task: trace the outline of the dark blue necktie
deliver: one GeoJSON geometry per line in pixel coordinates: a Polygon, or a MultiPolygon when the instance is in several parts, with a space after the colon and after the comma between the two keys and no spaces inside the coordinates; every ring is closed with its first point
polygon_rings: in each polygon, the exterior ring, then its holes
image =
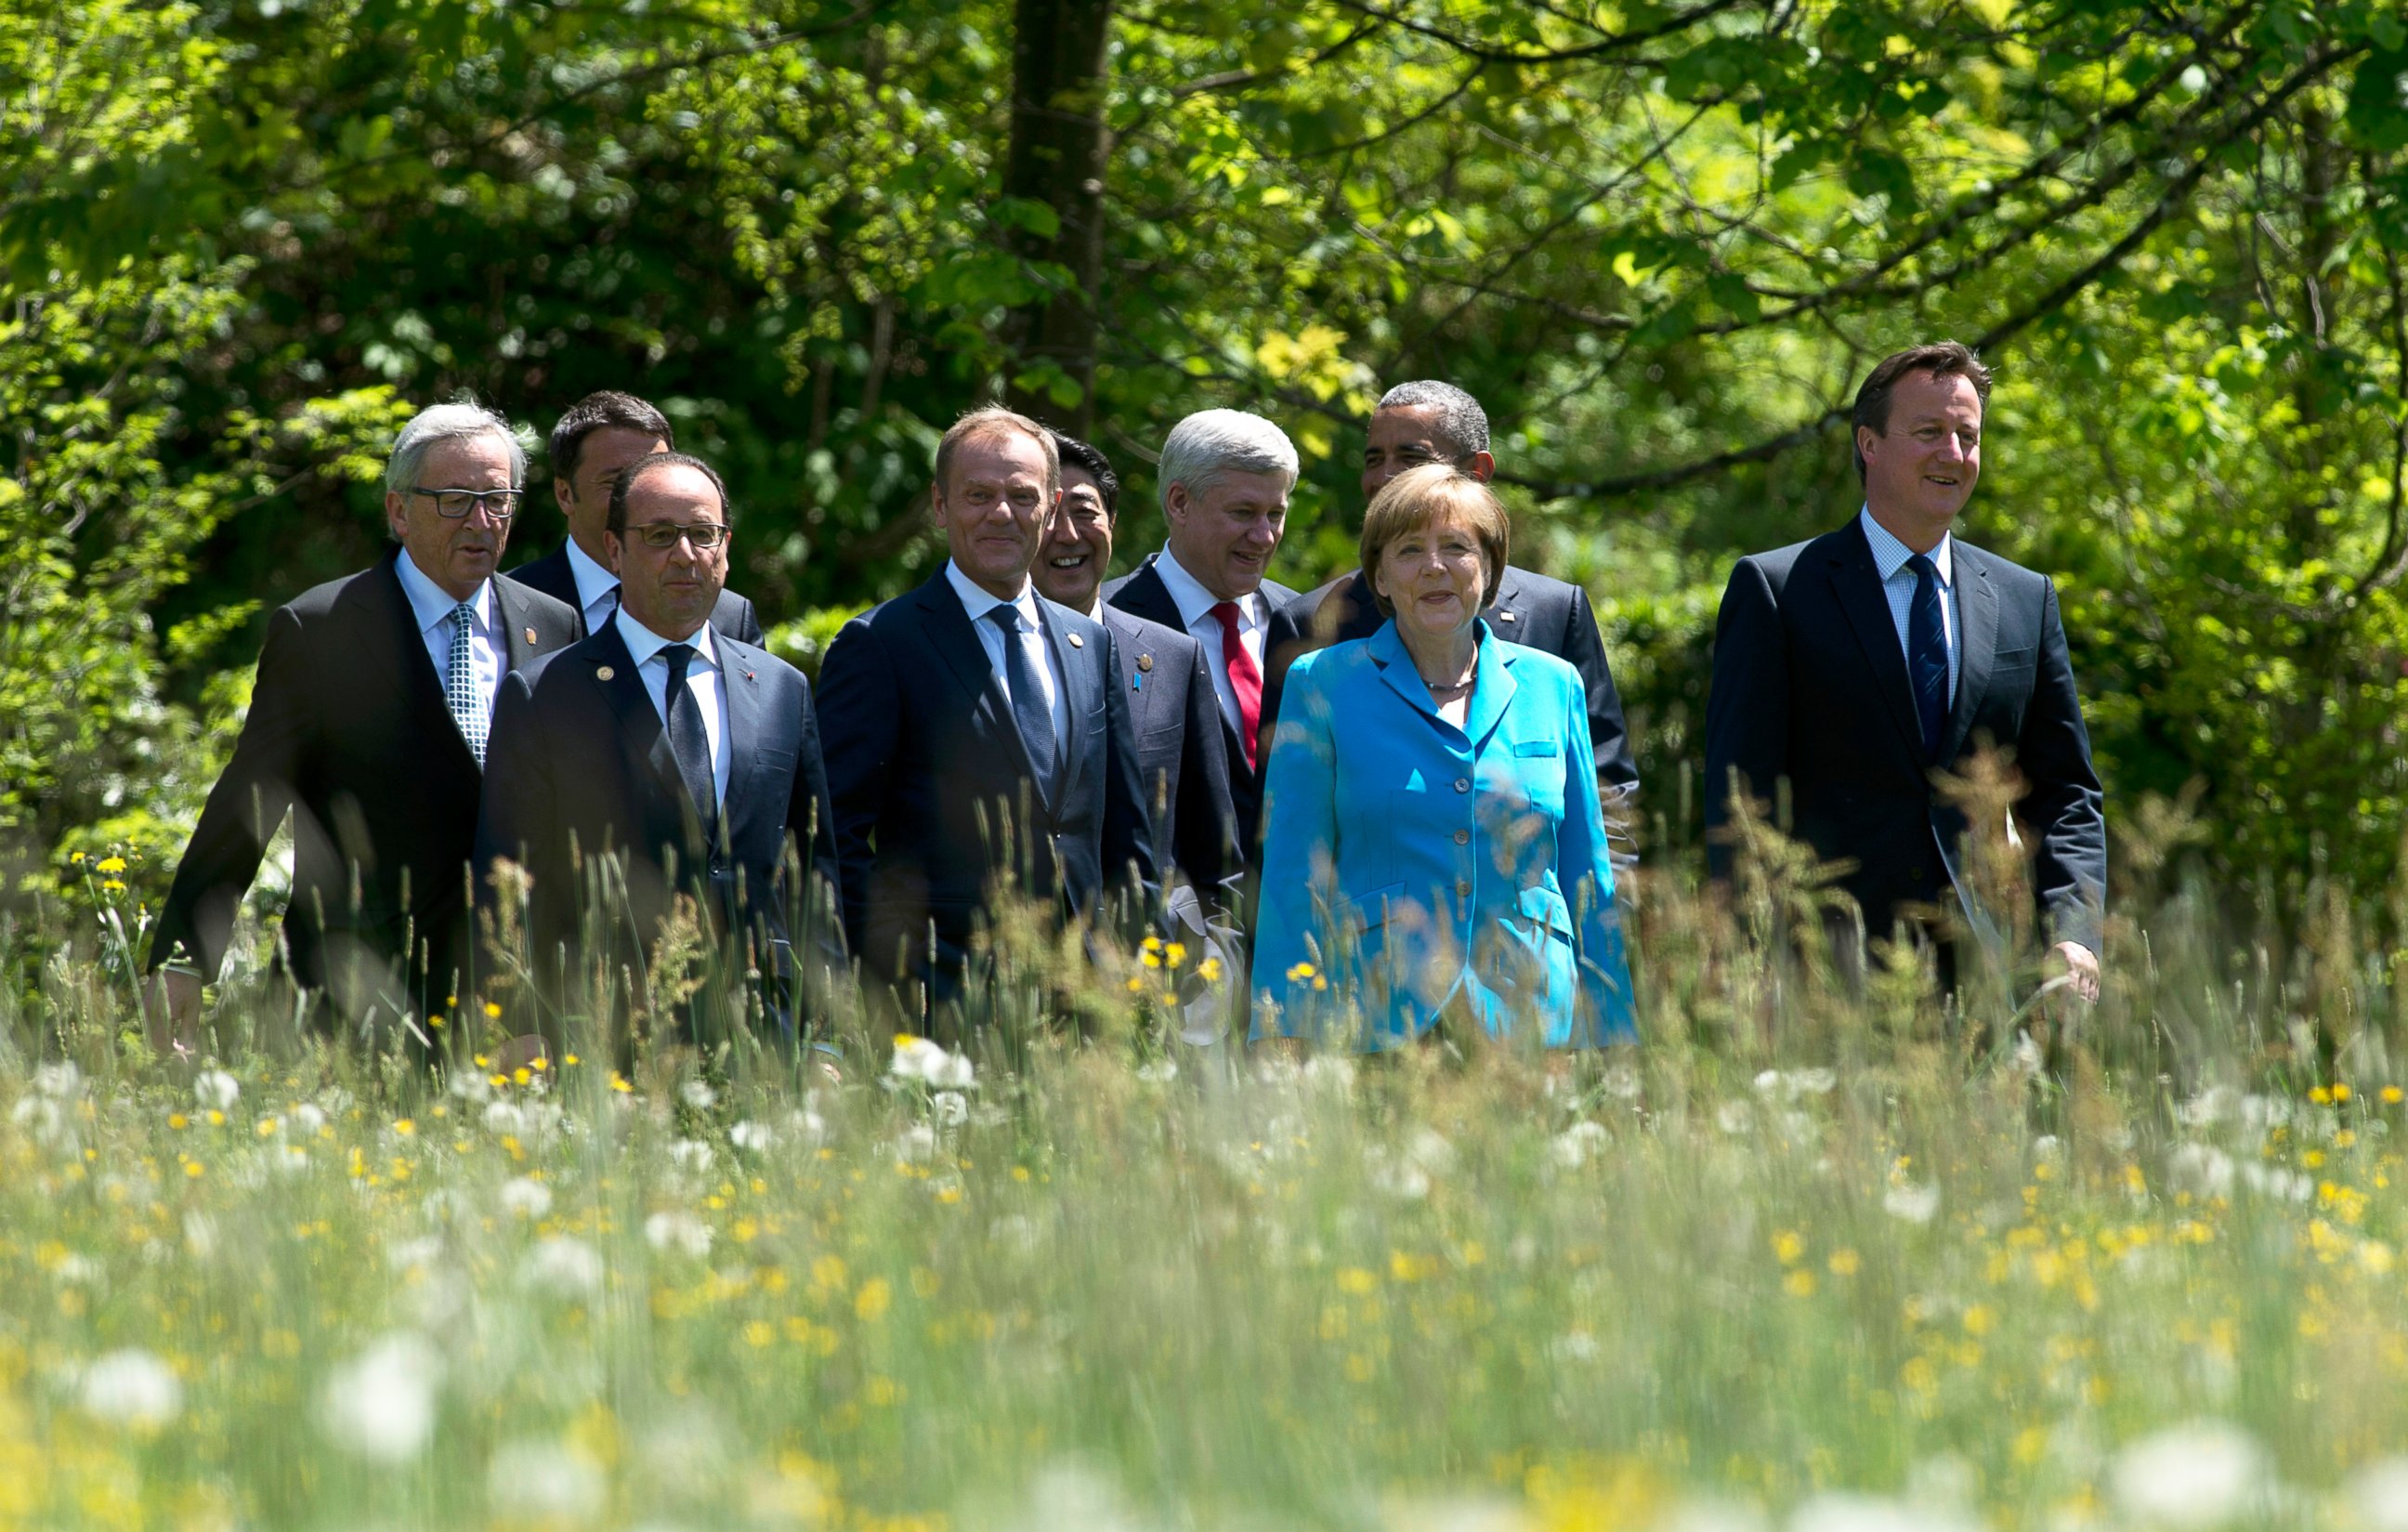
{"type": "Polygon", "coordinates": [[[1039,798],[1050,805],[1056,748],[1050,707],[1022,639],[1019,610],[1011,605],[1000,605],[989,609],[988,617],[1003,633],[1006,676],[1014,719],[1035,772],[1039,798]]]}
{"type": "Polygon", "coordinates": [[[1908,562],[1916,578],[1908,623],[1908,668],[1928,759],[1937,765],[1948,717],[1948,656],[1940,588],[1935,566],[1927,555],[1915,554],[1908,562]]]}
{"type": "Polygon", "coordinates": [[[696,809],[706,845],[716,840],[717,804],[711,752],[698,704],[686,683],[689,666],[697,652],[692,645],[670,644],[659,651],[668,666],[665,709],[672,752],[681,776],[696,809]]]}

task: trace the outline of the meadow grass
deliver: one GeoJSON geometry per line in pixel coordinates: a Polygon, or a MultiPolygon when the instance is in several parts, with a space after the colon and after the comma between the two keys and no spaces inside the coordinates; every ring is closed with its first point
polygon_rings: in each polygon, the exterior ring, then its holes
{"type": "Polygon", "coordinates": [[[1819,904],[1814,877],[1773,852],[1733,911],[1670,870],[1642,884],[1633,920],[1645,1046],[1565,1068],[1519,1052],[1253,1062],[1165,1039],[1146,963],[1007,933],[1044,1004],[952,1053],[850,1028],[842,1077],[772,1051],[600,1048],[512,1078],[466,1061],[444,1073],[251,1024],[235,983],[205,1066],[162,1063],[141,1044],[107,951],[21,925],[0,1060],[0,1527],[1710,1528],[2408,1527],[2408,1352],[2398,989],[2384,912],[2328,900],[2296,942],[2232,933],[2201,885],[2170,885],[2143,847],[2101,1006],[2074,1024],[2004,975],[1946,1009],[1910,963],[1841,983],[1816,955],[1748,928],[1819,904]]]}

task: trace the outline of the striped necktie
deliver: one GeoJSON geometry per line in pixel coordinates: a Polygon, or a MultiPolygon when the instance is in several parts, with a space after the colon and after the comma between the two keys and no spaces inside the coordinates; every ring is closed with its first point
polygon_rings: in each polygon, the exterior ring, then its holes
{"type": "Polygon", "coordinates": [[[449,653],[445,694],[449,710],[480,768],[485,761],[489,723],[476,679],[471,643],[475,606],[469,602],[461,602],[452,614],[453,626],[449,653]]]}

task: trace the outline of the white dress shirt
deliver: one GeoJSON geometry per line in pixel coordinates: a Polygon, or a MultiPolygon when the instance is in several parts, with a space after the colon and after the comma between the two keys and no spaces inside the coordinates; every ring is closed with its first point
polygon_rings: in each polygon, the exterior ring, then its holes
{"type": "Polygon", "coordinates": [[[583,631],[589,635],[599,631],[617,609],[617,594],[621,581],[619,577],[588,555],[572,537],[566,544],[566,554],[583,622],[583,631]]]}
{"type": "MultiPolygon", "coordinates": [[[[442,590],[416,567],[406,548],[395,562],[400,581],[434,666],[438,692],[448,693],[450,660],[458,599],[442,590]]],[[[469,601],[475,617],[471,624],[470,655],[472,672],[483,712],[490,722],[505,664],[506,645],[497,636],[494,599],[490,580],[480,583],[469,601]]]]}
{"type": "MultiPolygon", "coordinates": [[[[1910,623],[1917,576],[1907,566],[1914,552],[1870,515],[1869,508],[1860,510],[1860,521],[1871,550],[1902,652],[1911,666],[1910,623]]],[[[1953,707],[1960,667],[1957,599],[1953,579],[1953,535],[1945,534],[1928,556],[1935,566],[1940,592],[1948,675],[1948,699],[1953,707]]]]}
{"type": "MultiPolygon", "coordinates": [[[[1182,627],[1203,644],[1224,717],[1233,730],[1243,730],[1237,694],[1227,673],[1224,625],[1211,611],[1222,600],[1183,569],[1166,544],[1154,565],[1180,612],[1182,627]]],[[[1236,600],[1240,614],[1240,639],[1254,663],[1257,678],[1265,677],[1264,651],[1269,605],[1258,589],[1236,600]]],[[[1268,737],[1263,740],[1264,755],[1268,754],[1268,737]]]]}
{"type": "Polygon", "coordinates": [[[1017,609],[1019,640],[1045,694],[1060,760],[1069,759],[1069,730],[1064,681],[1057,670],[1039,613],[1038,597],[1032,583],[1024,583],[1018,595],[1009,603],[987,592],[968,578],[949,560],[945,576],[962,603],[1008,702],[1011,699],[1003,632],[987,615],[994,608],[1009,605],[1017,609]]]}
{"type": "Polygon", "coordinates": [[[687,666],[685,684],[704,724],[711,760],[714,796],[723,806],[728,784],[731,756],[720,666],[710,627],[707,621],[695,634],[681,640],[662,637],[637,622],[621,608],[614,620],[649,696],[666,729],[669,662],[661,651],[672,642],[685,642],[697,651],[687,666]]]}

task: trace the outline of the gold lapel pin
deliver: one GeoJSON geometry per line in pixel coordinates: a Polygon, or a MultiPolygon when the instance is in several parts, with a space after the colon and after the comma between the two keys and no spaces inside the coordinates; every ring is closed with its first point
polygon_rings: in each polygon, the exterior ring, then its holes
{"type": "Polygon", "coordinates": [[[525,640],[530,646],[538,642],[538,629],[530,624],[523,629],[525,640]]]}
{"type": "Polygon", "coordinates": [[[1076,633],[1072,633],[1068,636],[1069,644],[1075,649],[1083,648],[1083,638],[1082,635],[1076,633]]]}
{"type": "Polygon", "coordinates": [[[1136,663],[1139,670],[1142,672],[1150,672],[1154,666],[1153,656],[1149,653],[1143,653],[1139,656],[1136,663]]]}
{"type": "Polygon", "coordinates": [[[597,668],[596,675],[598,680],[607,682],[614,679],[615,673],[614,667],[609,665],[603,665],[597,668]]]}

